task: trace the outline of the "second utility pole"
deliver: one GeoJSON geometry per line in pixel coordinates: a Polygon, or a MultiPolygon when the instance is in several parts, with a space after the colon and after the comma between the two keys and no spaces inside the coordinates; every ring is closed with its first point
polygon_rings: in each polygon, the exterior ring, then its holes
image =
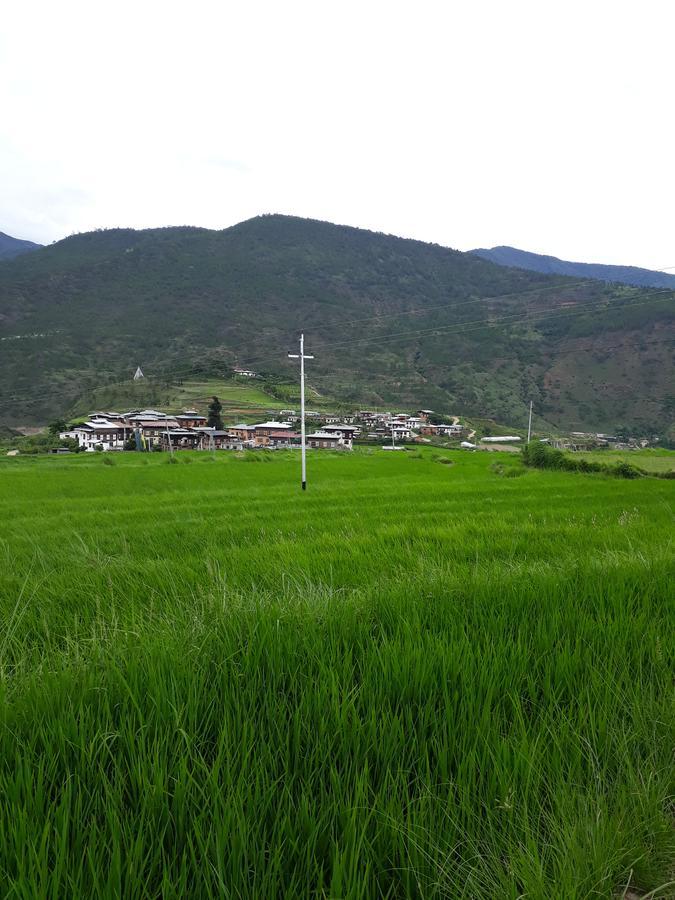
{"type": "Polygon", "coordinates": [[[304,355],[304,333],[300,334],[300,354],[288,354],[289,358],[300,358],[300,379],[301,413],[301,477],[302,491],[306,490],[306,440],[305,417],[305,382],[304,359],[314,359],[313,355],[304,355]]]}

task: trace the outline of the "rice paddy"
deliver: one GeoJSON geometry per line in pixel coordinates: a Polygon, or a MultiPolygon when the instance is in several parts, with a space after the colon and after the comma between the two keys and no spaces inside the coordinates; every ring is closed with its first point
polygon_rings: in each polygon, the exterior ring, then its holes
{"type": "Polygon", "coordinates": [[[413,453],[309,454],[309,491],[300,492],[296,454],[178,454],[174,465],[162,454],[0,459],[0,896],[15,898],[331,897],[566,898],[673,897],[675,841],[673,829],[673,481],[525,470],[517,458],[425,450],[413,453]]]}

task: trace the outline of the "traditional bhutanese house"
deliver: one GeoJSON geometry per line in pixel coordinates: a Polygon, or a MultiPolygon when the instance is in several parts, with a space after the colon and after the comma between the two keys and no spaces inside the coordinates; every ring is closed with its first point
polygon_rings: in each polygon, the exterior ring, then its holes
{"type": "Polygon", "coordinates": [[[239,424],[232,426],[228,426],[228,430],[230,434],[243,441],[252,441],[255,435],[255,425],[239,424]]]}
{"type": "Polygon", "coordinates": [[[445,435],[449,436],[456,435],[461,435],[463,431],[463,427],[458,424],[440,424],[436,425],[426,424],[420,428],[420,433],[424,435],[445,435]]]}
{"type": "Polygon", "coordinates": [[[349,442],[350,446],[355,436],[359,434],[361,429],[356,426],[343,423],[332,425],[328,425],[322,430],[332,433],[338,433],[344,440],[349,442]]]}
{"type": "Polygon", "coordinates": [[[244,446],[244,442],[230,431],[203,427],[194,430],[201,436],[201,440],[199,444],[199,449],[235,450],[236,451],[242,450],[244,446]]]}
{"type": "Polygon", "coordinates": [[[422,419],[428,421],[430,415],[434,415],[434,411],[429,409],[422,409],[417,411],[417,416],[422,419]]]}
{"type": "Polygon", "coordinates": [[[269,437],[272,432],[288,431],[292,431],[292,426],[288,423],[282,423],[273,421],[261,423],[255,425],[254,440],[256,446],[265,446],[269,445],[269,437]]]}
{"type": "Polygon", "coordinates": [[[130,422],[150,419],[154,420],[170,418],[167,414],[157,410],[151,409],[145,409],[143,410],[133,411],[126,415],[126,420],[130,422]]]}
{"type": "Polygon", "coordinates": [[[167,430],[175,429],[179,427],[178,422],[174,419],[165,418],[161,419],[142,418],[131,423],[134,430],[138,429],[142,436],[147,447],[153,448],[160,445],[160,439],[162,434],[166,435],[167,430]]]}
{"type": "Polygon", "coordinates": [[[88,421],[94,422],[99,421],[104,421],[122,425],[124,424],[126,418],[124,414],[113,412],[98,412],[90,414],[88,421]]]}
{"type": "Polygon", "coordinates": [[[200,414],[194,410],[186,410],[185,412],[174,417],[178,423],[180,427],[189,428],[197,428],[206,426],[207,421],[207,417],[200,414]]]}
{"type": "Polygon", "coordinates": [[[118,424],[99,419],[95,421],[87,421],[59,434],[60,439],[76,439],[81,450],[94,451],[99,447],[105,451],[122,449],[124,441],[124,428],[118,424]]]}
{"type": "Polygon", "coordinates": [[[334,432],[329,431],[319,431],[307,437],[307,446],[313,449],[338,449],[351,450],[351,440],[347,441],[340,435],[334,432]]]}
{"type": "Polygon", "coordinates": [[[175,450],[198,449],[201,437],[200,433],[193,430],[178,428],[173,428],[162,432],[158,439],[159,447],[163,450],[167,451],[171,449],[175,450]]]}
{"type": "Polygon", "coordinates": [[[289,430],[283,430],[281,431],[272,431],[268,436],[268,446],[277,448],[297,445],[301,439],[301,435],[289,430]]]}
{"type": "Polygon", "coordinates": [[[394,424],[389,430],[389,434],[393,431],[395,441],[396,439],[404,441],[412,440],[413,436],[413,433],[407,425],[403,424],[394,424]]]}

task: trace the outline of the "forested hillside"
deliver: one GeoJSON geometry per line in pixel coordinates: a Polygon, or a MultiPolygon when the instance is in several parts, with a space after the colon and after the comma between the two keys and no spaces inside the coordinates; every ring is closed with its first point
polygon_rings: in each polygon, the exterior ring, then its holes
{"type": "Polygon", "coordinates": [[[41,423],[69,411],[84,394],[107,383],[130,379],[138,364],[149,377],[177,378],[192,372],[218,375],[236,363],[279,375],[296,372],[285,356],[302,328],[315,359],[308,368],[310,383],[318,390],[354,403],[418,405],[522,423],[531,397],[543,420],[560,426],[610,428],[623,424],[664,430],[674,418],[667,397],[671,382],[675,311],[671,293],[540,274],[501,267],[472,255],[428,244],[315,221],[275,215],[260,217],[222,231],[193,228],[100,231],[75,236],[0,265],[0,380],[1,420],[7,423],[41,423]]]}

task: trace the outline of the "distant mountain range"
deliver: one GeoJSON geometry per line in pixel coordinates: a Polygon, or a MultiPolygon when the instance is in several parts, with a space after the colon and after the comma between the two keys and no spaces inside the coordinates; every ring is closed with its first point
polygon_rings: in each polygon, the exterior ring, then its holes
{"type": "Polygon", "coordinates": [[[42,424],[81,406],[102,385],[128,384],[140,364],[148,382],[229,373],[235,364],[295,384],[298,370],[285,356],[305,330],[307,352],[316,356],[307,366],[311,388],[352,406],[427,407],[443,412],[481,416],[516,426],[526,424],[528,400],[534,400],[536,420],[576,430],[609,431],[624,425],[662,433],[675,419],[672,395],[675,303],[646,289],[501,267],[474,254],[330,223],[278,215],[261,216],[220,231],[185,227],[142,230],[116,229],[79,234],[0,264],[0,420],[9,425],[42,424]]]}
{"type": "Polygon", "coordinates": [[[499,246],[489,249],[478,248],[471,253],[502,266],[523,269],[540,273],[564,275],[576,278],[591,278],[606,282],[648,287],[675,289],[675,274],[629,266],[580,263],[560,259],[556,257],[538,254],[507,246],[499,246]]]}
{"type": "Polygon", "coordinates": [[[26,253],[39,249],[42,245],[30,241],[18,239],[10,236],[0,231],[0,260],[7,260],[26,253]]]}

